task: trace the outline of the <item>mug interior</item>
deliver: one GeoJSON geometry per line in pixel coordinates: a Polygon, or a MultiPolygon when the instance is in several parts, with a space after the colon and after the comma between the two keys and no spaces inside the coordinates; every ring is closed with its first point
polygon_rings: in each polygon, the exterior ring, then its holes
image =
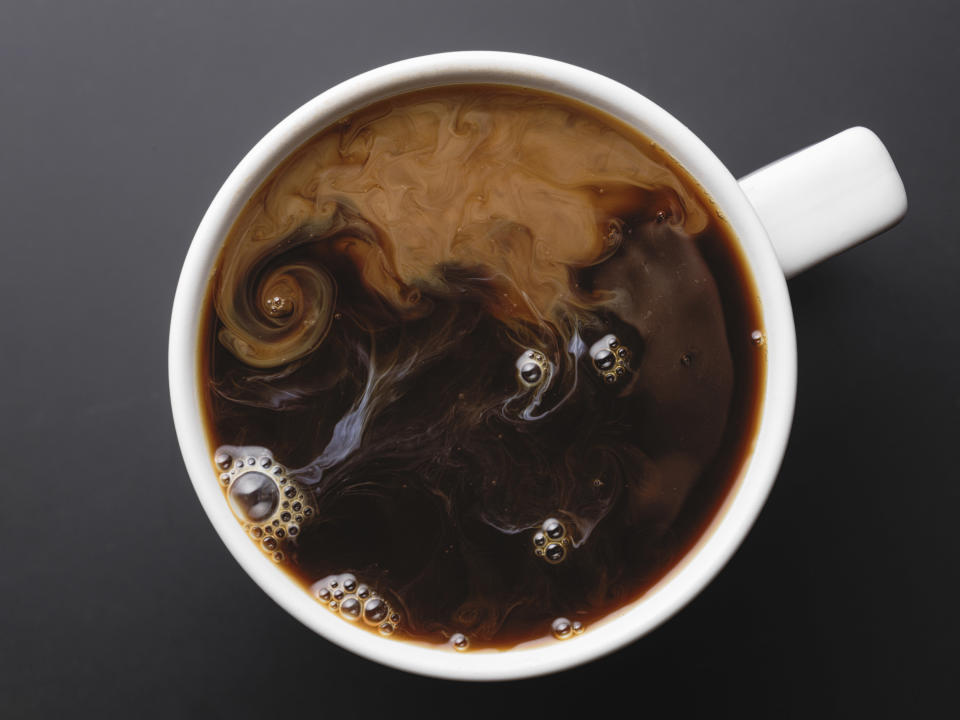
{"type": "Polygon", "coordinates": [[[182,453],[195,490],[211,522],[236,560],[267,594],[302,623],[328,639],[364,657],[410,672],[459,680],[513,679],[558,671],[601,656],[635,640],[668,618],[694,597],[724,565],[749,530],[771,488],[784,452],[792,418],[796,379],[795,332],[784,276],[761,223],[730,172],[692,132],[654,103],[624,85],[582,68],[533,56],[495,52],[459,52],[416,58],[388,65],[353,78],[321,94],[288,116],[254,147],[225,181],[203,218],[187,254],[174,301],[169,344],[169,376],[173,414],[182,453]],[[674,157],[714,200],[736,236],[753,278],[765,328],[767,368],[754,449],[720,510],[687,555],[639,599],[594,624],[583,635],[563,642],[544,642],[505,651],[488,650],[459,653],[421,643],[384,639],[342,621],[313,600],[294,580],[263,556],[234,518],[211,469],[198,382],[199,330],[207,284],[222,244],[240,210],[273,169],[302,143],[339,118],[390,95],[455,83],[503,84],[553,92],[592,106],[634,127],[674,157]]]}

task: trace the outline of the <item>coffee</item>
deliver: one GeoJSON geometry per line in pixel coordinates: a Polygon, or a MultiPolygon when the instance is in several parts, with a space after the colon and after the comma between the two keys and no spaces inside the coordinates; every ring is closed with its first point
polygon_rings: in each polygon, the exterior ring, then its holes
{"type": "Polygon", "coordinates": [[[206,298],[199,365],[213,469],[238,520],[266,555],[302,584],[325,610],[384,635],[470,648],[509,647],[541,637],[571,638],[644,593],[682,559],[714,518],[744,464],[756,431],[765,364],[760,307],[736,240],[709,198],[675,161],[635,130],[584,105],[549,94],[500,86],[456,85],[402,95],[372,105],[323,130],[282,162],[244,207],[224,243],[206,298]]]}

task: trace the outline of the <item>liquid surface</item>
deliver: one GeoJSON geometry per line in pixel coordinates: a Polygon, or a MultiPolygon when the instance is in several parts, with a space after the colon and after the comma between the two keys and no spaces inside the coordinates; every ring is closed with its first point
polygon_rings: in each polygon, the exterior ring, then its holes
{"type": "Polygon", "coordinates": [[[640,596],[682,558],[713,517],[739,472],[756,430],[764,368],[760,312],[734,238],[699,187],[653,143],[606,115],[552,95],[494,86],[453,86],[399,96],[354,114],[315,136],[277,169],[242,210],[218,260],[205,311],[200,369],[211,447],[211,483],[219,477],[231,508],[256,542],[326,608],[383,635],[449,644],[453,650],[510,646],[539,637],[574,638],[598,620],[640,596]]]}

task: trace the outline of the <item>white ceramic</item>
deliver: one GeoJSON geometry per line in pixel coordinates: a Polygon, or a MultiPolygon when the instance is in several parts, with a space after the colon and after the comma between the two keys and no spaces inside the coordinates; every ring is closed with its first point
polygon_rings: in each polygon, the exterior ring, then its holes
{"type": "Polygon", "coordinates": [[[714,577],[744,539],[771,489],[785,449],[792,418],[796,386],[795,333],[785,277],[886,229],[901,218],[907,206],[903,185],[883,145],[869,130],[854,128],[756,172],[739,182],[693,133],[657,105],[622,84],[575,66],[537,57],[499,52],[457,52],[416,58],[381,67],[343,82],[302,106],[269,132],[240,162],[211,203],[189,248],[174,301],[169,346],[169,377],[174,420],[186,466],[203,507],[227,548],[256,583],[289,613],[327,639],[362,656],[413,673],[462,680],[513,679],[561,670],[597,658],[639,638],[684,606],[714,577]],[[746,469],[710,527],[679,565],[636,602],[591,627],[582,635],[563,641],[546,641],[518,649],[462,653],[380,637],[344,622],[310,597],[254,546],[232,514],[213,472],[201,417],[197,379],[198,329],[205,288],[222,241],[241,207],[274,167],[294,149],[332,121],[386,96],[430,86],[466,82],[500,83],[547,90],[581,100],[630,124],[662,146],[702,184],[736,232],[754,275],[765,324],[768,367],[759,432],[746,469]]]}

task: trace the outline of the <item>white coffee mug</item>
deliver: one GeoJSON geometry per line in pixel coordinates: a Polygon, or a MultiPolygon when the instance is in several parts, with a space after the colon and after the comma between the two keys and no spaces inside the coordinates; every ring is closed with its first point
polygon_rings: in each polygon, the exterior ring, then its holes
{"type": "Polygon", "coordinates": [[[228,550],[261,588],[289,613],[327,639],[362,656],[413,673],[462,680],[513,679],[561,670],[597,658],[639,638],[683,607],[715,576],[743,540],[769,493],[785,451],[796,393],[796,340],[785,276],[790,276],[897,223],[907,209],[903,184],[888,153],[875,134],[863,128],[851,129],[757,171],[739,181],[694,134],[660,107],[626,86],[592,72],[553,60],[503,52],[457,52],[421,57],[391,64],[354,77],[311,100],[277,125],[241,161],[214,198],[195,235],[183,267],[173,307],[169,349],[169,379],[174,420],[185,463],[202,505],[228,550]],[[693,548],[667,575],[636,601],[591,626],[583,635],[562,641],[545,641],[514,649],[456,652],[448,647],[383,638],[345,622],[322,606],[252,543],[229,509],[213,469],[202,417],[198,343],[205,293],[219,249],[240,210],[269,173],[297,147],[331,123],[384,97],[428,87],[457,83],[503,84],[549,91],[587,103],[633,126],[676,158],[712,197],[737,236],[756,283],[765,329],[767,372],[759,428],[750,458],[720,510],[693,548]]]}

